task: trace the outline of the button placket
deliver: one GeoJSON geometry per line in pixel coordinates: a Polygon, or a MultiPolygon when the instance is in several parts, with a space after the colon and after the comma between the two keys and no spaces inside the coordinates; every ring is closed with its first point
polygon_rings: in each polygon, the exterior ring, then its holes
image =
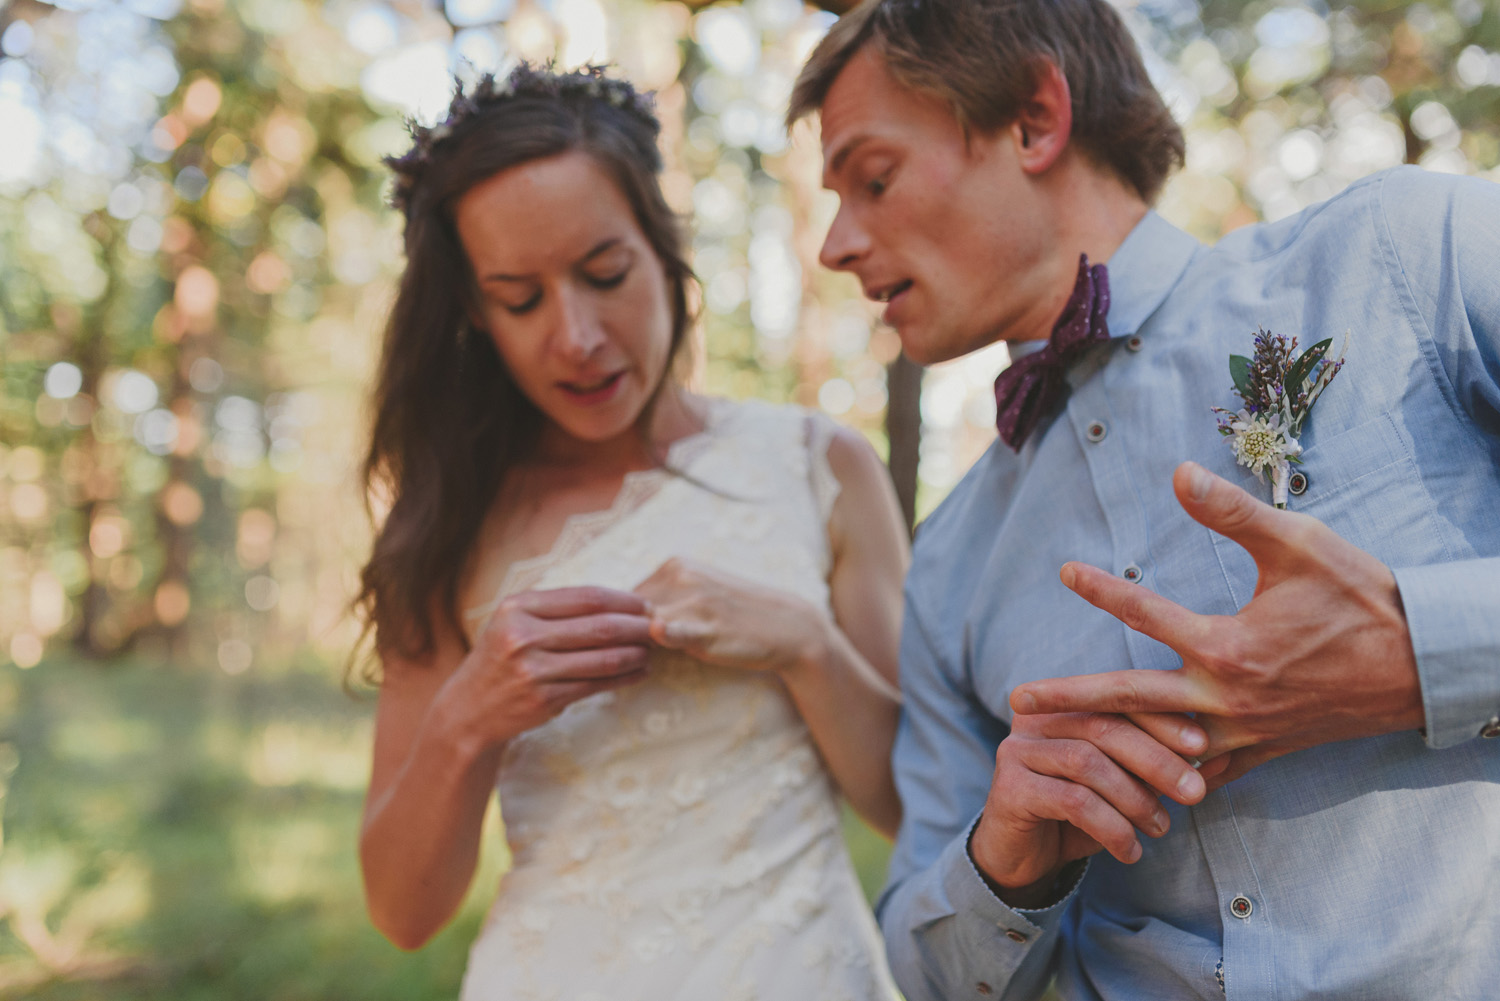
{"type": "MultiPolygon", "coordinates": [[[[1140,574],[1135,582],[1145,586],[1144,567],[1150,562],[1149,532],[1141,485],[1132,480],[1129,447],[1134,442],[1135,421],[1141,418],[1138,387],[1133,384],[1131,373],[1139,370],[1132,360],[1117,352],[1098,369],[1087,362],[1068,373],[1071,390],[1065,410],[1087,469],[1090,483],[1107,527],[1114,559],[1102,565],[1121,575],[1133,565],[1140,574]]],[[[1162,645],[1152,638],[1122,627],[1129,667],[1163,666],[1162,645]]]]}

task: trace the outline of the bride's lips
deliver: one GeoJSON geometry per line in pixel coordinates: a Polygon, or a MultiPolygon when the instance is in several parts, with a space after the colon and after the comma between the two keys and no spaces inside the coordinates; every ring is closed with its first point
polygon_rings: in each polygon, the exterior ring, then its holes
{"type": "Polygon", "coordinates": [[[559,382],[558,387],[574,402],[583,405],[593,405],[606,402],[614,396],[623,381],[624,372],[620,371],[600,378],[585,381],[559,382]]]}

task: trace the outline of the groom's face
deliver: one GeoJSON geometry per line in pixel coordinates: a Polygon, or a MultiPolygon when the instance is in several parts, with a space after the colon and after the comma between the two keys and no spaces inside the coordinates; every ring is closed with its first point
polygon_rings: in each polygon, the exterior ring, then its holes
{"type": "Polygon", "coordinates": [[[825,187],[839,195],[840,205],[819,256],[824,266],[856,275],[869,298],[888,303],[882,318],[897,330],[908,356],[923,365],[954,358],[1003,338],[1025,312],[1036,283],[1027,279],[1042,256],[1046,227],[1038,200],[1018,162],[1012,130],[966,136],[950,106],[936,96],[906,88],[890,75],[882,59],[867,47],[856,54],[835,80],[820,110],[825,187]]]}

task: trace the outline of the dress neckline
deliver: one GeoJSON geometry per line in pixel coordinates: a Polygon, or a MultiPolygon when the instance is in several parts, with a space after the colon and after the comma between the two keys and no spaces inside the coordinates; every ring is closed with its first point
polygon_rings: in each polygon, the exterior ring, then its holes
{"type": "Polygon", "coordinates": [[[505,597],[533,586],[551,567],[580,552],[617,522],[640,507],[660,490],[674,473],[685,470],[712,442],[731,405],[729,401],[719,398],[705,398],[704,425],[701,430],[682,436],[668,445],[661,465],[626,472],[612,502],[604,508],[570,514],[549,548],[540,554],[512,562],[508,567],[499,587],[491,599],[464,612],[465,621],[483,620],[505,597]]]}

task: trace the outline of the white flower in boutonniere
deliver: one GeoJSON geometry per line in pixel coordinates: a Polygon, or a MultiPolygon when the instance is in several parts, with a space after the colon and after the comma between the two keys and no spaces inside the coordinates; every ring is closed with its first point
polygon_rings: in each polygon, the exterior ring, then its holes
{"type": "Polygon", "coordinates": [[[1273,504],[1282,510],[1287,506],[1291,463],[1301,463],[1302,448],[1297,440],[1313,404],[1342,367],[1349,339],[1348,331],[1337,358],[1327,357],[1331,339],[1320,342],[1296,356],[1297,340],[1258,329],[1253,357],[1230,356],[1230,368],[1236,393],[1246,405],[1236,413],[1216,406],[1219,433],[1229,438],[1238,463],[1249,468],[1263,483],[1270,476],[1273,504]]]}
{"type": "Polygon", "coordinates": [[[1239,464],[1248,467],[1263,483],[1269,471],[1275,503],[1279,507],[1285,507],[1291,462],[1300,462],[1301,447],[1297,440],[1286,433],[1281,414],[1251,414],[1248,409],[1243,409],[1227,420],[1231,444],[1239,464]]]}

